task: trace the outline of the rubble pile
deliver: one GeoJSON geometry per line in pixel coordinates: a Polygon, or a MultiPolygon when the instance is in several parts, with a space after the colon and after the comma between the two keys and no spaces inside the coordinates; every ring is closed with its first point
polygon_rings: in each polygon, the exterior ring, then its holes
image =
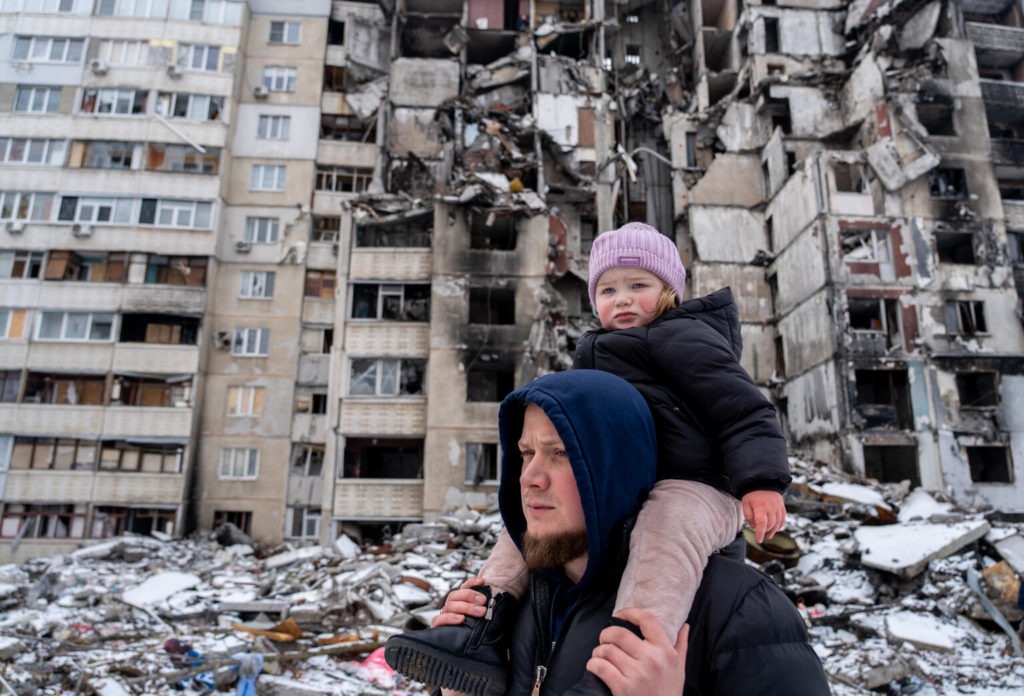
{"type": "MultiPolygon", "coordinates": [[[[392,674],[381,658],[381,645],[394,632],[427,625],[448,591],[478,571],[501,526],[497,512],[462,508],[429,523],[408,525],[384,545],[360,547],[344,536],[331,547],[286,545],[257,550],[240,531],[226,526],[207,538],[182,540],[135,536],[107,540],[68,554],[0,568],[0,691],[17,694],[94,693],[104,695],[231,692],[241,694],[421,694],[427,691],[392,674]]],[[[1024,693],[1024,657],[1021,652],[1020,576],[1024,570],[1024,525],[987,510],[965,510],[906,484],[885,486],[838,480],[836,473],[793,459],[796,480],[786,498],[790,514],[786,532],[760,546],[748,538],[748,559],[774,578],[802,613],[837,696],[871,693],[932,695],[969,693],[996,696],[1024,693]]]]}

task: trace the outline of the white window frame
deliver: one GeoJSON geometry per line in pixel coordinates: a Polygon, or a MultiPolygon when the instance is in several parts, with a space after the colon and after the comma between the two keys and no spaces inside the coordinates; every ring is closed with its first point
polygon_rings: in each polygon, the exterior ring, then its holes
{"type": "Polygon", "coordinates": [[[126,198],[105,198],[80,196],[77,202],[74,220],[77,222],[113,224],[130,224],[134,207],[134,200],[126,198]]]}
{"type": "Polygon", "coordinates": [[[301,23],[295,22],[277,20],[273,20],[269,23],[268,36],[268,43],[275,44],[296,45],[301,43],[301,23]],[[278,38],[275,38],[275,33],[278,33],[278,38]]]}
{"type": "Polygon", "coordinates": [[[261,139],[276,140],[289,140],[290,136],[290,123],[291,117],[287,115],[274,115],[264,114],[258,116],[257,138],[261,139]]]}
{"type": "Polygon", "coordinates": [[[11,191],[0,191],[0,220],[47,220],[52,219],[55,197],[53,193],[11,191]],[[7,215],[3,211],[9,208],[13,214],[7,215]],[[26,211],[28,216],[18,215],[22,210],[26,211]],[[49,215],[44,214],[48,205],[50,209],[49,215]]]}
{"type": "Polygon", "coordinates": [[[275,217],[247,217],[246,221],[245,240],[252,243],[263,244],[273,244],[278,242],[279,236],[280,219],[275,217]]]}
{"type": "Polygon", "coordinates": [[[60,112],[61,88],[44,86],[28,85],[19,85],[16,90],[13,111],[17,113],[46,114],[55,114],[60,112]],[[19,103],[24,101],[21,96],[28,93],[28,108],[22,109],[18,108],[19,103]]]}
{"type": "Polygon", "coordinates": [[[321,520],[321,514],[320,510],[316,508],[300,507],[289,507],[289,513],[290,517],[288,531],[289,531],[288,538],[295,539],[314,539],[319,537],[321,520]],[[301,526],[302,534],[296,537],[293,533],[296,522],[296,516],[300,516],[298,522],[301,526]]]}
{"type": "Polygon", "coordinates": [[[0,250],[0,279],[18,280],[25,279],[39,279],[43,276],[45,267],[44,262],[45,253],[41,251],[15,250],[0,250]],[[14,275],[14,266],[17,261],[22,261],[22,275],[14,275]],[[30,275],[34,260],[38,261],[38,275],[30,275]]]}
{"type": "MultiPolygon", "coordinates": [[[[154,107],[155,112],[167,118],[201,121],[217,121],[221,119],[209,119],[211,101],[217,97],[205,94],[178,92],[159,92],[154,107]],[[187,98],[186,115],[182,116],[175,115],[177,103],[180,98],[187,98]],[[166,94],[167,100],[162,99],[166,94]]],[[[223,100],[220,107],[220,114],[224,111],[223,100]]]]}
{"type": "Polygon", "coordinates": [[[168,4],[167,0],[108,0],[114,5],[109,13],[100,14],[102,0],[97,3],[95,13],[99,16],[121,16],[155,18],[163,18],[167,16],[168,4]]]}
{"type": "Polygon", "coordinates": [[[169,227],[199,229],[209,229],[211,225],[212,206],[211,202],[187,200],[158,199],[153,225],[161,227],[169,227]],[[198,223],[200,217],[205,217],[205,224],[198,223]]]}
{"type": "Polygon", "coordinates": [[[99,42],[97,57],[111,65],[134,67],[141,67],[147,64],[149,52],[149,45],[146,41],[125,39],[104,39],[99,42]]]}
{"type": "Polygon", "coordinates": [[[5,339],[9,338],[8,332],[10,328],[12,315],[15,310],[8,308],[0,308],[0,339],[5,339]]]}
{"type": "Polygon", "coordinates": [[[271,271],[254,271],[250,270],[241,272],[241,281],[239,293],[239,298],[250,299],[269,299],[273,298],[275,281],[275,272],[271,271]]]}
{"type": "Polygon", "coordinates": [[[59,166],[63,165],[68,141],[57,139],[32,138],[0,137],[0,162],[33,166],[59,166]],[[20,148],[21,152],[20,157],[14,157],[14,151],[20,148]]]}
{"type": "Polygon", "coordinates": [[[16,36],[12,53],[12,61],[17,62],[62,64],[67,63],[81,63],[84,57],[84,39],[65,37],[37,36],[16,36]],[[21,47],[24,47],[24,55],[19,55],[21,47]]]}
{"type": "Polygon", "coordinates": [[[217,45],[195,44],[183,44],[179,45],[177,64],[184,69],[199,72],[219,72],[221,63],[221,47],[217,45]],[[213,67],[210,67],[211,56],[213,60],[213,67]]]}
{"type": "Polygon", "coordinates": [[[111,312],[88,312],[49,310],[38,311],[35,329],[35,340],[59,342],[76,342],[113,343],[116,336],[115,328],[116,322],[116,315],[111,312]],[[60,315],[59,336],[42,336],[43,325],[49,315],[60,315]],[[76,336],[68,336],[69,328],[76,326],[71,322],[76,318],[84,321],[84,337],[76,336]],[[109,324],[109,331],[107,337],[92,338],[91,334],[102,324],[109,324]]]}
{"type": "Polygon", "coordinates": [[[251,171],[250,190],[255,191],[268,191],[277,192],[285,190],[287,165],[258,164],[254,164],[251,171]]]}
{"type": "Polygon", "coordinates": [[[286,66],[268,66],[264,68],[262,84],[270,91],[277,92],[294,92],[296,88],[297,76],[297,68],[286,66]]]}
{"type": "MultiPolygon", "coordinates": [[[[419,397],[427,391],[422,389],[422,394],[402,394],[402,372],[405,362],[424,360],[420,358],[387,358],[365,357],[351,357],[349,361],[347,395],[353,398],[404,398],[419,397]],[[368,384],[366,379],[370,374],[371,368],[373,378],[372,393],[353,392],[357,384],[368,384]],[[366,369],[359,378],[353,378],[354,364],[358,362],[369,362],[374,364],[366,369]]],[[[422,374],[425,381],[425,367],[422,374]]]]}
{"type": "Polygon", "coordinates": [[[247,385],[229,386],[228,391],[226,409],[226,417],[249,417],[261,415],[265,404],[265,387],[247,385]],[[259,407],[257,411],[257,395],[262,396],[259,400],[259,407]]]}
{"type": "Polygon", "coordinates": [[[221,448],[221,453],[218,471],[218,478],[222,480],[256,480],[259,475],[260,452],[259,448],[229,447],[221,448]]]}
{"type": "Polygon", "coordinates": [[[62,14],[71,13],[74,9],[75,0],[3,0],[0,4],[0,12],[5,13],[21,12],[39,14],[62,14]]]}
{"type": "Polygon", "coordinates": [[[239,357],[267,357],[269,349],[269,328],[235,328],[232,344],[232,355],[239,357]]]}
{"type": "Polygon", "coordinates": [[[133,113],[137,90],[133,88],[97,88],[92,111],[82,112],[107,116],[129,116],[136,117],[143,116],[146,112],[145,100],[143,101],[142,110],[138,113],[133,113]],[[110,104],[110,110],[103,110],[102,106],[110,104]]]}
{"type": "Polygon", "coordinates": [[[947,331],[950,335],[970,338],[980,336],[987,336],[991,334],[986,308],[984,300],[971,300],[967,299],[959,300],[946,300],[947,326],[947,331]],[[971,321],[974,325],[974,330],[968,330],[963,324],[961,314],[961,308],[966,308],[970,315],[971,321]],[[984,329],[978,329],[979,323],[984,325],[984,329]],[[981,322],[977,321],[980,313],[981,322]]]}

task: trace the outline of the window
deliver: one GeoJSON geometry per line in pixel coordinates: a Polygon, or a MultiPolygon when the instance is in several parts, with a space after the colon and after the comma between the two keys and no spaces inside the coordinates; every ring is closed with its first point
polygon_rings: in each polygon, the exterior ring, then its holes
{"type": "Polygon", "coordinates": [[[947,330],[951,335],[970,336],[983,335],[988,333],[984,310],[984,301],[946,301],[946,310],[947,330]]]}
{"type": "Polygon", "coordinates": [[[335,272],[327,271],[311,271],[306,271],[304,294],[305,297],[328,299],[333,299],[335,294],[336,284],[336,276],[335,272]]]}
{"type": "Polygon", "coordinates": [[[917,462],[917,450],[915,445],[867,445],[863,446],[865,475],[883,483],[898,483],[904,480],[910,480],[912,488],[920,485],[920,479],[917,462]]]}
{"type": "Polygon", "coordinates": [[[429,216],[418,221],[414,220],[390,224],[360,224],[355,231],[355,246],[360,247],[417,248],[429,248],[431,244],[432,222],[432,217],[429,216]]]}
{"type": "Polygon", "coordinates": [[[103,375],[82,375],[29,372],[26,379],[23,403],[66,405],[100,406],[105,405],[107,380],[103,375]]]}
{"type": "Polygon", "coordinates": [[[219,471],[219,478],[226,479],[255,480],[258,476],[260,451],[255,448],[222,448],[221,453],[219,471]]]}
{"type": "Polygon", "coordinates": [[[211,45],[180,44],[177,62],[177,66],[196,71],[202,71],[217,72],[219,68],[220,47],[211,45]]]}
{"type": "Polygon", "coordinates": [[[9,503],[4,505],[3,516],[0,522],[0,536],[6,537],[35,538],[85,538],[86,505],[82,504],[27,504],[9,503]]]}
{"type": "Polygon", "coordinates": [[[226,416],[257,416],[263,413],[265,388],[260,386],[233,386],[228,389],[226,416]]]}
{"type": "Polygon", "coordinates": [[[10,469],[92,470],[96,469],[97,444],[96,440],[87,440],[68,438],[25,437],[20,436],[15,438],[11,456],[10,469]]]}
{"type": "Polygon", "coordinates": [[[312,216],[312,222],[311,241],[337,241],[340,231],[340,216],[312,216]]]}
{"type": "Polygon", "coordinates": [[[344,453],[344,462],[341,473],[344,478],[391,479],[423,479],[423,441],[414,439],[356,438],[347,438],[344,453]]]}
{"type": "Polygon", "coordinates": [[[88,88],[83,91],[83,96],[80,109],[82,113],[112,114],[119,115],[135,115],[144,114],[147,94],[144,90],[126,89],[100,89],[88,88]]]}
{"type": "Polygon", "coordinates": [[[73,63],[77,63],[82,60],[84,44],[84,39],[34,36],[30,37],[18,36],[15,40],[11,59],[16,62],[73,63]]]}
{"type": "Polygon", "coordinates": [[[132,220],[133,200],[126,198],[103,198],[64,196],[61,201],[58,217],[60,221],[89,222],[98,222],[129,224],[132,220]]]}
{"type": "Polygon", "coordinates": [[[179,172],[211,175],[218,174],[221,148],[207,147],[203,153],[189,145],[165,144],[157,144],[151,143],[146,146],[146,169],[152,171],[179,172]]]}
{"type": "Polygon", "coordinates": [[[55,250],[50,252],[44,276],[44,280],[98,282],[124,282],[127,265],[127,253],[89,252],[76,252],[65,250],[55,250]]]}
{"type": "Polygon", "coordinates": [[[914,424],[907,369],[879,370],[860,369],[855,371],[855,392],[856,410],[861,420],[860,426],[865,428],[893,426],[903,429],[912,429],[914,424]]]}
{"type": "Polygon", "coordinates": [[[14,339],[23,337],[27,310],[23,309],[18,309],[0,308],[0,339],[14,339]]]}
{"type": "Polygon", "coordinates": [[[841,232],[841,242],[844,262],[848,264],[863,263],[891,263],[891,255],[888,229],[843,228],[841,232]]]}
{"type": "Polygon", "coordinates": [[[290,507],[287,509],[291,519],[290,532],[290,537],[299,538],[315,539],[319,537],[320,523],[320,508],[306,507],[290,507]]]}
{"type": "Polygon", "coordinates": [[[485,250],[515,250],[517,241],[517,232],[514,218],[510,216],[498,216],[492,219],[486,215],[473,213],[470,217],[470,248],[485,250]]]}
{"type": "Polygon", "coordinates": [[[514,372],[512,367],[492,362],[476,361],[466,369],[467,391],[467,402],[499,402],[514,389],[514,372]]]}
{"type": "Polygon", "coordinates": [[[489,287],[483,288],[469,288],[469,311],[468,320],[470,324],[509,325],[515,325],[515,290],[489,287]]]}
{"type": "Polygon", "coordinates": [[[491,443],[465,443],[465,458],[464,483],[475,486],[484,483],[497,483],[499,479],[499,466],[498,445],[491,443]]]}
{"type": "Polygon", "coordinates": [[[69,13],[74,9],[74,0],[7,0],[4,2],[0,2],[0,12],[21,12],[41,14],[46,14],[69,13]]]}
{"type": "Polygon", "coordinates": [[[780,53],[779,23],[779,19],[774,17],[764,17],[765,53],[780,53]]]}
{"type": "Polygon", "coordinates": [[[429,321],[429,308],[430,286],[425,284],[417,284],[403,285],[355,283],[352,288],[352,306],[351,317],[357,319],[378,319],[404,321],[429,321]]]}
{"type": "Polygon", "coordinates": [[[161,18],[167,15],[167,0],[98,0],[96,12],[97,16],[124,16],[161,18]]]}
{"type": "Polygon", "coordinates": [[[241,328],[235,330],[232,351],[233,355],[240,356],[266,356],[268,352],[269,338],[269,329],[265,328],[241,328]]]}
{"type": "Polygon", "coordinates": [[[223,109],[223,97],[197,94],[160,92],[158,95],[155,108],[156,113],[166,117],[180,118],[192,120],[220,120],[223,109]]]}
{"type": "Polygon", "coordinates": [[[167,256],[154,254],[149,256],[147,260],[145,284],[158,284],[204,286],[208,257],[167,256]]]}
{"type": "Polygon", "coordinates": [[[172,0],[170,17],[176,19],[237,26],[241,23],[242,9],[243,3],[230,0],[172,0]]]}
{"type": "Polygon", "coordinates": [[[273,165],[257,164],[252,166],[250,189],[256,191],[283,191],[285,188],[285,180],[286,166],[282,165],[273,165]]]}
{"type": "Polygon", "coordinates": [[[961,408],[985,408],[999,406],[996,372],[962,372],[956,374],[955,379],[961,408]]]}
{"type": "Polygon", "coordinates": [[[16,164],[43,165],[61,166],[64,162],[66,140],[13,138],[0,137],[0,162],[16,164]]]}
{"type": "Polygon", "coordinates": [[[19,394],[21,379],[21,370],[0,370],[0,402],[5,403],[13,403],[17,402],[19,394]]]}
{"type": "Polygon", "coordinates": [[[350,363],[349,396],[369,396],[386,397],[420,395],[424,394],[424,382],[426,367],[426,359],[353,358],[350,363]]]}
{"type": "Polygon", "coordinates": [[[173,533],[176,521],[176,513],[173,508],[163,509],[146,506],[137,508],[122,506],[95,506],[90,533],[91,538],[111,538],[130,533],[148,536],[155,531],[169,534],[173,533]]]}
{"type": "Polygon", "coordinates": [[[204,229],[210,229],[211,223],[212,203],[205,201],[175,200],[159,199],[143,199],[140,212],[139,223],[159,226],[204,229]]]}
{"type": "Polygon", "coordinates": [[[44,252],[38,251],[3,250],[0,254],[0,279],[32,279],[39,278],[41,274],[44,252]]]}
{"type": "Polygon", "coordinates": [[[304,443],[295,443],[292,447],[290,471],[291,476],[321,476],[325,451],[323,445],[304,443]]]}
{"type": "Polygon", "coordinates": [[[372,179],[372,170],[344,167],[318,167],[316,172],[315,189],[320,190],[342,192],[360,193],[367,190],[372,179]]]}
{"type": "Polygon", "coordinates": [[[967,182],[964,170],[957,168],[937,168],[930,171],[928,175],[929,189],[931,198],[962,200],[966,200],[968,196],[967,182]]]}
{"type": "Polygon", "coordinates": [[[111,404],[132,407],[180,407],[188,407],[191,399],[191,381],[157,377],[115,376],[113,382],[111,404]]]}
{"type": "Polygon", "coordinates": [[[274,288],[275,273],[268,271],[243,271],[241,275],[241,284],[239,296],[243,298],[273,298],[274,288]]]}
{"type": "Polygon", "coordinates": [[[280,21],[270,21],[268,42],[273,43],[296,44],[300,44],[300,23],[296,22],[280,21]]]}
{"type": "Polygon", "coordinates": [[[329,354],[333,343],[333,329],[328,327],[320,327],[306,326],[302,328],[301,341],[301,349],[304,354],[329,354]]]}
{"type": "Polygon", "coordinates": [[[123,343],[143,343],[173,345],[197,345],[200,321],[197,317],[179,316],[159,314],[126,313],[121,315],[121,328],[119,341],[123,343]]]}
{"type": "MultiPolygon", "coordinates": [[[[850,328],[856,333],[869,335],[868,339],[878,341],[880,350],[886,350],[900,346],[902,342],[902,337],[899,314],[898,303],[896,299],[873,297],[848,297],[848,309],[850,328]]],[[[859,345],[855,338],[854,349],[859,345]]]]}
{"type": "Polygon", "coordinates": [[[835,183],[836,191],[842,193],[849,193],[864,194],[869,192],[868,187],[868,182],[864,170],[863,165],[856,163],[837,161],[832,161],[832,167],[835,183]]]}
{"type": "Polygon", "coordinates": [[[1014,478],[1008,448],[1001,445],[985,445],[983,446],[967,446],[966,451],[972,482],[993,483],[1014,483],[1014,478]]]}
{"type": "Polygon", "coordinates": [[[113,340],[113,334],[114,314],[108,313],[41,311],[35,336],[39,340],[68,341],[85,341],[108,342],[113,340]]]}
{"type": "Polygon", "coordinates": [[[290,116],[259,115],[257,137],[262,139],[289,140],[290,124],[290,116]]]}
{"type": "Polygon", "coordinates": [[[355,142],[374,142],[376,133],[376,123],[374,119],[368,123],[364,123],[354,116],[349,116],[329,114],[323,114],[321,118],[321,129],[320,138],[327,140],[337,140],[355,142]]]}
{"type": "Polygon", "coordinates": [[[919,120],[930,136],[956,136],[954,117],[955,108],[953,98],[948,96],[935,94],[929,95],[919,94],[916,107],[919,120]]]}
{"type": "Polygon", "coordinates": [[[628,44],[625,49],[624,59],[627,64],[640,66],[641,62],[641,46],[636,44],[628,44]]]}
{"type": "Polygon", "coordinates": [[[230,524],[245,534],[249,534],[251,527],[252,515],[252,511],[235,511],[215,510],[213,518],[213,528],[216,529],[226,524],[230,524]]]}
{"type": "Polygon", "coordinates": [[[111,65],[132,67],[147,65],[149,56],[148,43],[140,40],[125,40],[105,39],[99,41],[99,47],[97,53],[97,58],[105,61],[111,65]]]}
{"type": "Polygon", "coordinates": [[[266,244],[278,242],[279,230],[279,219],[268,217],[248,217],[246,221],[245,240],[254,243],[261,243],[266,244]]]}
{"type": "Polygon", "coordinates": [[[264,69],[262,84],[270,91],[281,92],[294,92],[296,87],[297,69],[293,67],[271,66],[264,69]]]}
{"type": "Polygon", "coordinates": [[[973,234],[956,232],[938,232],[934,234],[936,253],[940,262],[964,265],[974,265],[976,262],[974,250],[974,239],[973,234]]]}
{"type": "Polygon", "coordinates": [[[58,113],[60,109],[61,91],[60,87],[18,86],[16,93],[13,112],[28,113],[58,113]]]}
{"type": "Polygon", "coordinates": [[[50,220],[52,216],[52,208],[55,194],[49,193],[4,191],[0,191],[0,220],[50,220]]]}
{"type": "Polygon", "coordinates": [[[82,168],[121,169],[131,169],[133,160],[134,144],[129,142],[105,141],[85,141],[82,163],[82,168]]]}

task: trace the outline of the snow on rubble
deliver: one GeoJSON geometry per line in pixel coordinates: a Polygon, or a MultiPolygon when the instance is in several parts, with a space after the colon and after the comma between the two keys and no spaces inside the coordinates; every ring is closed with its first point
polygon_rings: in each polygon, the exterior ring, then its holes
{"type": "MultiPolygon", "coordinates": [[[[382,659],[381,645],[394,632],[427,625],[448,591],[477,572],[502,526],[497,512],[463,508],[427,524],[411,524],[380,546],[360,546],[345,536],[329,547],[289,545],[259,549],[237,530],[226,527],[207,537],[183,540],[130,536],[100,542],[66,555],[0,567],[0,692],[20,694],[93,693],[103,695],[230,692],[278,695],[333,694],[426,694],[427,690],[392,673],[382,659]]],[[[836,696],[874,693],[931,695],[964,694],[999,696],[1024,693],[1024,658],[1021,654],[1020,576],[1024,570],[1024,525],[992,511],[960,509],[945,499],[901,485],[837,481],[837,475],[793,459],[796,478],[786,500],[790,515],[785,536],[748,548],[748,558],[782,586],[804,617],[836,696]]]]}

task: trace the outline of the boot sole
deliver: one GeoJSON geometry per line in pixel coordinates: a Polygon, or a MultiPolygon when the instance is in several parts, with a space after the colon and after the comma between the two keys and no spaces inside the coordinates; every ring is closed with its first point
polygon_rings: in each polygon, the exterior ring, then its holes
{"type": "Polygon", "coordinates": [[[385,649],[385,661],[396,671],[412,679],[437,688],[451,689],[476,696],[503,696],[506,685],[506,676],[503,670],[478,663],[464,657],[459,657],[424,644],[394,635],[387,643],[385,649]]]}

